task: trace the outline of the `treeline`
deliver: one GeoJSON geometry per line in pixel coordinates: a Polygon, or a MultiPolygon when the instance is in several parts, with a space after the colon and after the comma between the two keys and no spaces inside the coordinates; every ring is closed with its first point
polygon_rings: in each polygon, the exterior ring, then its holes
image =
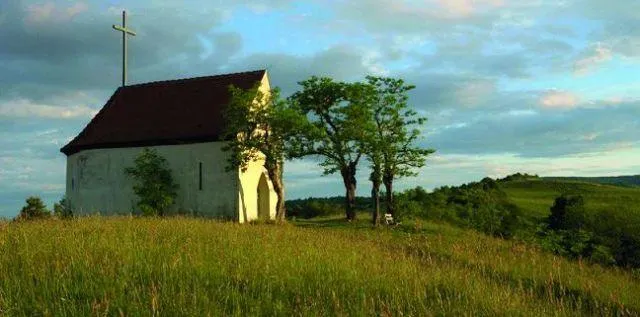
{"type": "MultiPolygon", "coordinates": [[[[335,196],[333,197],[328,197],[316,198],[312,197],[301,199],[287,200],[285,204],[287,212],[287,215],[290,219],[294,217],[307,219],[317,217],[336,215],[344,214],[344,206],[345,196],[335,196]]],[[[357,213],[365,212],[370,213],[373,207],[370,197],[355,197],[354,202],[355,202],[354,207],[357,213]]]]}
{"type": "Polygon", "coordinates": [[[634,175],[632,176],[621,176],[599,177],[544,177],[543,179],[547,180],[566,181],[576,181],[592,183],[601,184],[612,185],[626,187],[636,187],[640,186],[640,175],[634,175]]]}

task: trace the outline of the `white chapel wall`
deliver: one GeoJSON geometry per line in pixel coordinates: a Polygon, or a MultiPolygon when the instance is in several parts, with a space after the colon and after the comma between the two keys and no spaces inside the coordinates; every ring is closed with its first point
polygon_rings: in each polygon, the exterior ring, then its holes
{"type": "MultiPolygon", "coordinates": [[[[210,142],[193,144],[158,146],[149,147],[155,150],[166,159],[175,181],[180,186],[176,203],[171,209],[192,212],[206,216],[235,218],[238,176],[237,172],[225,172],[226,153],[221,150],[223,142],[210,142]],[[202,162],[202,189],[200,189],[199,169],[202,162]]],[[[66,188],[67,196],[76,212],[80,214],[90,214],[98,212],[105,214],[127,214],[137,209],[135,205],[137,200],[132,188],[134,181],[124,173],[125,167],[133,166],[135,157],[142,151],[142,147],[130,148],[99,149],[85,150],[67,157],[67,181],[66,188]]]]}

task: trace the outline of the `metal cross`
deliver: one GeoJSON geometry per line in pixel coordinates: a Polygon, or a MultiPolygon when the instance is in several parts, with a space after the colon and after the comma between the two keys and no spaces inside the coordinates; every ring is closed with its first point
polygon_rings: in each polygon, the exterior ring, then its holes
{"type": "Polygon", "coordinates": [[[124,10],[122,13],[122,26],[112,25],[113,29],[122,32],[122,44],[123,42],[122,51],[122,86],[124,87],[126,84],[126,77],[127,55],[127,34],[135,36],[136,35],[134,31],[126,28],[126,13],[124,10]]]}

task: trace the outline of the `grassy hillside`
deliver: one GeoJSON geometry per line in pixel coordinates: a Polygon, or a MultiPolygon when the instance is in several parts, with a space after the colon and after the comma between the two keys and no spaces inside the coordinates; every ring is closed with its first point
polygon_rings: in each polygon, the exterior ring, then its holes
{"type": "Polygon", "coordinates": [[[623,176],[601,177],[541,177],[546,180],[565,181],[578,181],[582,182],[604,184],[620,186],[633,187],[640,186],[640,175],[634,175],[630,176],[623,176]]]}
{"type": "Polygon", "coordinates": [[[0,224],[0,315],[151,315],[157,313],[164,315],[364,315],[432,315],[515,316],[640,315],[640,279],[629,271],[570,261],[541,252],[525,244],[493,238],[471,231],[428,222],[415,223],[403,230],[371,230],[366,223],[347,225],[336,219],[308,221],[297,226],[241,225],[192,219],[83,218],[74,220],[0,224]]]}
{"type": "Polygon", "coordinates": [[[549,208],[553,205],[554,199],[563,193],[579,194],[585,196],[586,208],[593,211],[600,210],[608,210],[612,212],[622,212],[629,213],[640,212],[640,188],[630,188],[592,183],[588,183],[576,181],[562,181],[542,179],[532,180],[520,180],[504,182],[500,183],[502,189],[507,193],[509,198],[523,210],[525,216],[537,218],[546,217],[549,213],[549,208]]]}

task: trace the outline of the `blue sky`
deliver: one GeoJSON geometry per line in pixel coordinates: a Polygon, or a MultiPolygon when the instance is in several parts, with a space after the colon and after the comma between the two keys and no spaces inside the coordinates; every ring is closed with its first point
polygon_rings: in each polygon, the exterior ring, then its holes
{"type": "MultiPolygon", "coordinates": [[[[417,86],[411,95],[410,104],[429,118],[419,144],[438,149],[417,177],[399,180],[399,189],[420,185],[431,188],[521,172],[545,175],[620,175],[640,173],[640,150],[637,139],[640,129],[640,1],[567,0],[325,0],[293,1],[287,0],[183,1],[43,1],[9,0],[0,2],[0,216],[14,217],[28,195],[40,195],[50,207],[64,192],[65,158],[58,150],[81,130],[120,84],[120,37],[110,26],[119,23],[122,8],[129,10],[128,25],[139,33],[129,41],[129,82],[135,83],[268,68],[272,83],[288,95],[297,89],[297,83],[311,75],[323,75],[346,81],[361,80],[368,74],[400,77],[417,86]]],[[[338,174],[323,177],[313,158],[287,163],[285,177],[288,198],[343,194],[338,174]]],[[[367,164],[360,165],[358,195],[368,195],[367,164]]]]}

